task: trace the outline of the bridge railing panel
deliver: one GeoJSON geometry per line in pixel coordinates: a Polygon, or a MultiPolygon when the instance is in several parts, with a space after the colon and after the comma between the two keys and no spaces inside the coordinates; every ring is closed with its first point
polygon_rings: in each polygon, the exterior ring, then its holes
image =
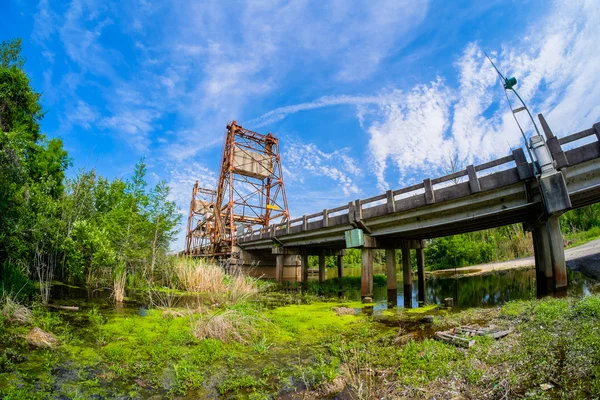
{"type": "Polygon", "coordinates": [[[363,210],[372,207],[378,206],[386,203],[386,195],[384,192],[384,194],[361,200],[361,205],[363,210]]]}
{"type": "Polygon", "coordinates": [[[327,210],[329,211],[329,218],[344,214],[348,214],[349,207],[346,203],[346,205],[338,207],[331,209],[327,210]]]}
{"type": "MultiPolygon", "coordinates": [[[[400,212],[424,206],[431,203],[452,200],[482,191],[491,190],[529,179],[533,176],[531,166],[522,149],[518,148],[510,155],[475,166],[471,165],[464,170],[454,172],[441,177],[426,180],[417,184],[397,190],[389,190],[384,194],[361,200],[356,200],[346,205],[301,217],[273,227],[270,232],[275,236],[301,232],[344,224],[360,219],[369,218],[395,212],[400,212]]],[[[600,124],[596,124],[592,128],[558,139],[558,143],[562,146],[579,141],[588,141],[564,152],[570,166],[600,157],[600,124]],[[594,135],[596,140],[591,139],[594,135]]],[[[243,235],[243,240],[255,240],[257,236],[263,237],[268,230],[256,230],[243,235]]]]}
{"type": "Polygon", "coordinates": [[[596,132],[594,128],[590,128],[564,137],[558,139],[559,143],[561,146],[570,143],[583,139],[596,134],[596,132]]]}

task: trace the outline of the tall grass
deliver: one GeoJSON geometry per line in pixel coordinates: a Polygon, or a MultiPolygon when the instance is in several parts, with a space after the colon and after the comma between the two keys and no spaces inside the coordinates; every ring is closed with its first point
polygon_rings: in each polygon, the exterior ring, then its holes
{"type": "Polygon", "coordinates": [[[181,289],[190,292],[215,293],[226,291],[225,280],[225,273],[223,269],[217,265],[208,263],[200,259],[194,259],[186,257],[178,259],[175,265],[175,271],[181,289]]]}
{"type": "Polygon", "coordinates": [[[259,286],[257,283],[257,278],[252,278],[243,273],[239,268],[230,268],[228,275],[221,266],[198,259],[186,258],[179,258],[175,264],[175,271],[180,289],[190,292],[201,293],[206,295],[212,302],[229,303],[235,303],[249,299],[259,293],[259,286]]]}
{"type": "Polygon", "coordinates": [[[0,314],[7,320],[11,322],[23,325],[29,324],[33,322],[33,315],[30,309],[20,304],[16,301],[7,293],[3,293],[0,297],[0,314]]]}
{"type": "Polygon", "coordinates": [[[127,273],[125,268],[119,268],[114,271],[113,287],[113,291],[112,295],[117,303],[122,303],[124,299],[126,283],[127,281],[127,273]]]}
{"type": "Polygon", "coordinates": [[[237,342],[242,344],[246,344],[257,334],[257,330],[255,326],[256,318],[245,314],[237,310],[229,309],[222,311],[218,311],[209,315],[201,315],[199,319],[192,322],[192,330],[194,335],[199,339],[214,339],[226,342],[237,342]]]}

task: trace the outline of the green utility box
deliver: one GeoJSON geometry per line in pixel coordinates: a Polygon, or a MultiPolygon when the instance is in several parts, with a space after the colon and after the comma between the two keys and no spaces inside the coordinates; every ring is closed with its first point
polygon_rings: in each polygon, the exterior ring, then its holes
{"type": "Polygon", "coordinates": [[[363,247],[365,244],[363,231],[360,229],[353,229],[345,232],[345,236],[346,248],[350,248],[363,247]]]}

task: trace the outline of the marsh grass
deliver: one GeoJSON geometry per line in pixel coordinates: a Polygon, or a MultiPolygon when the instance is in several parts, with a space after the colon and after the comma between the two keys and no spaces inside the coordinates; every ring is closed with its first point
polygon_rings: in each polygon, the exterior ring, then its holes
{"type": "Polygon", "coordinates": [[[225,287],[224,283],[225,273],[223,269],[216,265],[207,263],[203,260],[197,260],[185,257],[177,260],[175,267],[175,272],[181,289],[190,292],[216,293],[224,291],[225,287]]]}
{"type": "Polygon", "coordinates": [[[206,315],[200,315],[198,319],[192,322],[192,330],[195,337],[200,340],[207,339],[216,339],[226,343],[233,342],[237,342],[241,344],[248,344],[258,333],[257,323],[259,318],[239,311],[234,309],[228,309],[224,310],[220,310],[212,314],[206,315]]]}
{"type": "Polygon", "coordinates": [[[8,294],[4,292],[0,297],[1,310],[0,311],[3,317],[7,320],[13,323],[24,325],[31,324],[33,321],[33,315],[30,309],[20,304],[16,301],[8,294]]]}
{"type": "Polygon", "coordinates": [[[188,292],[204,294],[213,303],[225,303],[234,304],[245,301],[257,295],[260,291],[261,285],[258,284],[258,278],[253,278],[248,276],[238,268],[228,268],[229,273],[226,273],[224,268],[216,264],[207,262],[199,259],[185,258],[179,258],[175,264],[174,269],[180,288],[188,292]]]}
{"type": "Polygon", "coordinates": [[[113,281],[113,286],[112,295],[117,303],[122,303],[124,299],[125,295],[125,290],[127,279],[127,273],[124,268],[120,268],[115,271],[113,281]]]}

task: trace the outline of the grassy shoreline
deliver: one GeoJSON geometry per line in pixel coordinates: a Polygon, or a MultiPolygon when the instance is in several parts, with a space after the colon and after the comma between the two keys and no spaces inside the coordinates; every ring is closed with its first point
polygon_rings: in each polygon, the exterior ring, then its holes
{"type": "Polygon", "coordinates": [[[567,298],[509,302],[502,307],[451,312],[444,310],[425,310],[435,316],[433,325],[422,322],[422,313],[411,311],[386,311],[378,313],[355,302],[313,300],[310,304],[289,305],[266,309],[258,302],[246,302],[202,310],[152,309],[143,316],[131,311],[103,313],[94,308],[76,312],[56,311],[34,308],[32,324],[18,325],[2,317],[0,348],[0,394],[5,399],[69,397],[74,398],[106,398],[118,395],[134,398],[148,398],[155,394],[172,398],[198,398],[207,397],[266,399],[286,395],[290,398],[323,398],[344,391],[356,398],[420,398],[465,396],[475,398],[523,397],[528,398],[593,398],[600,395],[600,295],[579,299],[567,298]],[[475,348],[465,350],[431,339],[433,331],[468,323],[490,324],[514,329],[514,333],[500,342],[478,337],[475,348]],[[245,330],[244,340],[223,337],[198,339],[193,329],[203,318],[210,320],[228,312],[245,321],[235,329],[245,330]],[[55,334],[62,344],[54,349],[31,349],[23,338],[33,325],[55,334]],[[357,311],[339,316],[334,306],[357,311]],[[545,391],[540,385],[553,385],[545,391]]]}

